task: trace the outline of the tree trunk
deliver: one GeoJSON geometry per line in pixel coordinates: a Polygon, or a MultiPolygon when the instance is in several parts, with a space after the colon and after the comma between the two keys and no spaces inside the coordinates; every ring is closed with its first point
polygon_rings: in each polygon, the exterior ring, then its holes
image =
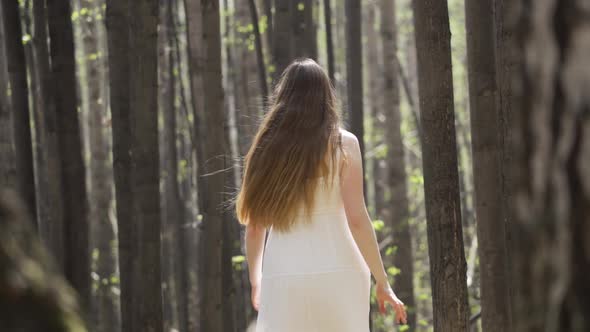
{"type": "Polygon", "coordinates": [[[346,61],[348,106],[350,130],[358,139],[363,157],[363,165],[364,163],[364,140],[363,91],[362,54],[361,31],[361,0],[345,0],[346,31],[346,61]]]}
{"type": "Polygon", "coordinates": [[[413,283],[413,268],[412,237],[409,225],[410,218],[404,145],[401,132],[402,120],[400,107],[399,78],[397,74],[397,33],[395,1],[389,0],[381,0],[380,5],[381,15],[381,31],[383,46],[384,67],[383,72],[384,110],[387,114],[385,136],[387,144],[387,152],[388,186],[390,191],[389,210],[391,214],[386,222],[391,227],[393,240],[393,264],[399,271],[394,274],[396,293],[408,308],[408,324],[412,327],[416,327],[415,302],[413,283]]]}
{"type": "Polygon", "coordinates": [[[79,31],[85,61],[81,69],[86,80],[87,90],[80,89],[84,110],[87,114],[87,129],[88,141],[86,154],[89,158],[88,163],[88,184],[90,232],[90,245],[98,254],[94,261],[96,274],[98,278],[95,285],[92,313],[95,329],[99,332],[120,331],[120,310],[118,300],[113,288],[118,286],[116,235],[110,212],[113,205],[113,179],[110,148],[110,126],[108,110],[105,101],[106,92],[103,83],[106,79],[105,46],[105,33],[103,25],[103,1],[95,1],[81,0],[79,4],[77,10],[83,9],[89,14],[80,20],[79,31]]]}
{"type": "Polygon", "coordinates": [[[334,79],[335,81],[334,50],[333,42],[332,25],[332,14],[330,0],[323,0],[324,8],[324,15],[326,35],[327,64],[328,68],[328,74],[332,83],[335,84],[334,79]]]}
{"type": "Polygon", "coordinates": [[[275,0],[261,0],[263,7],[264,15],[266,16],[267,22],[266,37],[268,45],[268,50],[271,50],[272,48],[274,26],[273,9],[273,1],[275,0]]]}
{"type": "Polygon", "coordinates": [[[86,332],[84,322],[80,317],[75,292],[69,286],[60,273],[46,249],[39,241],[28,220],[29,214],[25,205],[14,191],[0,191],[0,288],[2,292],[0,299],[0,319],[2,330],[7,331],[35,332],[39,331],[56,332],[86,332]]]}
{"type": "MultiPolygon", "coordinates": [[[[381,219],[384,206],[383,204],[385,184],[385,175],[381,168],[385,165],[381,148],[383,141],[383,114],[381,110],[383,106],[383,92],[380,85],[380,78],[382,74],[382,68],[379,35],[374,23],[376,20],[378,11],[375,4],[371,4],[364,7],[367,9],[363,11],[363,30],[366,36],[364,48],[366,57],[366,61],[363,63],[364,67],[364,107],[367,111],[367,118],[370,119],[368,132],[372,134],[367,138],[370,145],[367,150],[371,151],[370,156],[366,161],[366,165],[367,179],[372,179],[372,181],[367,181],[367,192],[368,196],[366,199],[369,204],[368,208],[370,214],[376,219],[381,219]]],[[[384,235],[384,231],[382,233],[378,235],[384,235]]]]}
{"type": "Polygon", "coordinates": [[[65,273],[66,277],[79,294],[83,310],[89,310],[91,293],[90,274],[89,230],[88,215],[88,204],[85,183],[85,169],[82,157],[82,145],[78,115],[76,68],[74,49],[74,38],[71,18],[72,13],[69,1],[47,0],[49,20],[49,32],[51,43],[51,59],[52,79],[60,84],[54,84],[55,104],[57,116],[59,153],[61,158],[62,194],[64,207],[65,273]]]}
{"type": "Polygon", "coordinates": [[[274,66],[273,79],[276,82],[284,70],[292,60],[294,44],[294,41],[291,30],[294,23],[292,20],[291,13],[292,0],[275,0],[274,7],[275,7],[272,37],[272,57],[274,66]]]}
{"type": "Polygon", "coordinates": [[[32,80],[34,87],[34,101],[36,152],[36,175],[38,191],[37,206],[40,235],[56,259],[58,266],[65,271],[65,244],[64,240],[65,230],[63,208],[62,171],[60,165],[60,154],[58,142],[58,122],[53,91],[55,87],[51,74],[47,30],[46,6],[44,0],[33,0],[33,50],[34,74],[32,80]]]}
{"type": "Polygon", "coordinates": [[[163,121],[162,132],[162,156],[163,164],[162,175],[164,179],[163,183],[164,207],[162,215],[163,230],[171,250],[169,257],[164,256],[165,262],[172,261],[171,280],[173,281],[172,294],[176,303],[176,314],[178,318],[178,331],[188,331],[188,319],[189,313],[187,303],[187,272],[184,261],[186,253],[186,246],[183,231],[183,226],[185,222],[184,205],[181,199],[178,181],[178,160],[176,114],[176,91],[175,72],[179,68],[175,60],[176,46],[174,42],[176,32],[174,16],[176,1],[169,1],[162,5],[161,36],[165,51],[161,69],[163,94],[162,92],[161,112],[163,121]]]}
{"type": "Polygon", "coordinates": [[[293,22],[292,29],[292,38],[294,38],[293,51],[292,58],[290,62],[296,58],[305,57],[317,59],[317,35],[313,12],[314,4],[314,0],[301,0],[299,1],[290,1],[291,7],[291,14],[293,22]]]}
{"type": "Polygon", "coordinates": [[[7,81],[10,85],[10,98],[8,103],[11,108],[13,139],[16,160],[17,184],[18,191],[22,196],[32,217],[30,219],[36,226],[36,199],[34,169],[29,109],[26,61],[22,38],[22,32],[18,2],[14,1],[3,1],[0,5],[0,14],[4,36],[5,58],[8,76],[7,81]]]}
{"type": "Polygon", "coordinates": [[[498,133],[501,129],[499,114],[500,109],[497,105],[497,85],[496,85],[493,0],[465,1],[470,108],[476,217],[479,257],[482,324],[483,331],[506,331],[513,330],[510,325],[510,304],[506,258],[506,244],[502,190],[501,142],[498,133]]]}
{"type": "MultiPolygon", "coordinates": [[[[192,150],[195,150],[196,159],[195,172],[195,181],[197,189],[198,210],[198,214],[202,215],[202,209],[200,201],[203,196],[206,188],[202,185],[199,175],[204,173],[204,157],[202,140],[205,139],[204,132],[203,111],[204,107],[203,92],[203,75],[204,71],[203,50],[203,46],[201,42],[202,30],[202,10],[200,1],[196,1],[184,0],[187,22],[187,38],[189,58],[189,71],[192,102],[192,106],[194,121],[194,137],[192,150]]],[[[196,309],[189,318],[189,330],[193,331],[197,330],[202,331],[201,326],[201,291],[200,272],[194,273],[191,281],[196,281],[196,292],[192,294],[191,298],[196,298],[196,303],[190,307],[196,309]]],[[[200,251],[195,254],[197,265],[197,270],[201,267],[200,255],[200,251]]],[[[190,248],[199,248],[201,243],[189,243],[190,248]]],[[[201,230],[197,228],[197,242],[200,241],[200,236],[201,230]]]]}
{"type": "Polygon", "coordinates": [[[199,206],[202,217],[200,246],[201,312],[201,331],[228,331],[232,324],[232,317],[226,317],[224,308],[230,305],[226,291],[228,285],[224,283],[224,273],[227,273],[230,261],[224,261],[224,234],[230,226],[226,224],[226,217],[221,208],[226,199],[227,172],[231,169],[229,146],[227,139],[227,124],[223,107],[223,96],[221,66],[221,45],[219,0],[203,0],[201,4],[202,16],[202,36],[201,43],[204,48],[204,80],[208,83],[203,85],[204,110],[203,115],[204,130],[203,134],[211,144],[203,144],[203,160],[207,161],[199,171],[199,187],[204,188],[205,194],[199,196],[199,206]]]}
{"type": "Polygon", "coordinates": [[[233,30],[227,32],[233,35],[232,39],[236,41],[233,47],[228,46],[228,57],[232,64],[228,65],[229,79],[234,82],[228,82],[232,84],[234,95],[234,104],[236,112],[236,124],[238,135],[238,148],[240,156],[244,156],[247,152],[253,138],[256,132],[261,113],[262,113],[261,106],[264,104],[265,96],[258,86],[251,83],[261,78],[260,70],[256,68],[256,55],[250,47],[252,46],[250,39],[255,32],[244,28],[250,25],[254,26],[254,22],[252,18],[252,10],[245,1],[240,1],[235,4],[235,13],[233,23],[233,30]]]}
{"type": "Polygon", "coordinates": [[[469,308],[467,303],[466,270],[462,231],[456,140],[454,122],[453,92],[449,21],[447,1],[417,0],[413,2],[416,43],[418,60],[420,105],[423,135],[423,163],[428,242],[433,299],[434,331],[467,331],[469,308]]]}
{"type": "MultiPolygon", "coordinates": [[[[590,79],[587,62],[590,58],[588,9],[587,1],[524,1],[503,4],[521,8],[511,8],[513,15],[520,9],[519,36],[522,65],[512,92],[517,94],[517,101],[512,106],[512,129],[516,139],[514,149],[514,172],[511,177],[516,184],[513,236],[515,249],[513,264],[517,284],[515,326],[515,331],[590,331],[590,291],[586,277],[590,269],[590,254],[588,247],[590,236],[590,121],[588,114],[590,99],[587,92],[590,79]]],[[[505,21],[509,29],[513,22],[505,21]]]]}
{"type": "Polygon", "coordinates": [[[261,32],[260,34],[259,21],[258,14],[255,0],[249,0],[249,6],[255,42],[256,57],[257,61],[259,78],[260,89],[263,102],[268,97],[268,93],[267,78],[266,69],[262,47],[261,32]]]}
{"type": "MultiPolygon", "coordinates": [[[[4,33],[4,29],[0,25],[0,154],[3,158],[0,162],[0,187],[10,188],[13,190],[17,189],[17,175],[15,147],[13,143],[13,135],[12,117],[9,100],[10,99],[8,79],[6,68],[5,46],[4,41],[6,37],[4,33]]],[[[0,19],[2,14],[0,10],[0,19]]]]}
{"type": "Polygon", "coordinates": [[[145,331],[162,331],[162,308],[160,262],[160,224],[157,119],[157,44],[158,3],[154,0],[133,1],[121,0],[107,0],[106,20],[108,29],[111,106],[113,121],[113,151],[118,223],[121,281],[122,331],[145,331]]]}
{"type": "Polygon", "coordinates": [[[519,183],[520,179],[512,179],[512,172],[511,168],[515,154],[513,150],[516,133],[511,128],[514,122],[513,118],[518,106],[518,102],[515,79],[519,69],[520,54],[516,39],[516,32],[515,15],[512,11],[512,3],[502,0],[496,0],[494,9],[496,33],[495,39],[496,49],[497,94],[500,111],[499,118],[501,129],[498,133],[503,148],[501,152],[502,178],[502,192],[504,215],[504,221],[506,237],[506,247],[508,263],[508,272],[510,279],[508,286],[511,310],[510,314],[512,319],[516,319],[516,289],[516,271],[511,265],[512,257],[515,252],[513,230],[513,205],[516,189],[519,183]]]}

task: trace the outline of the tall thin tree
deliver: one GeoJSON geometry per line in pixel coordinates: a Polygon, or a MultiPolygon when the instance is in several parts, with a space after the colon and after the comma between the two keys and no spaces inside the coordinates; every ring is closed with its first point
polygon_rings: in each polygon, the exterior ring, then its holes
{"type": "Polygon", "coordinates": [[[206,331],[228,331],[232,324],[233,317],[226,317],[224,308],[230,304],[227,298],[227,286],[224,282],[224,275],[231,267],[231,261],[224,261],[224,234],[230,226],[226,222],[226,214],[223,210],[223,205],[227,200],[226,187],[228,174],[231,170],[229,146],[227,139],[227,124],[223,107],[222,71],[220,21],[220,7],[219,0],[201,0],[202,26],[201,44],[204,49],[203,55],[204,63],[204,80],[208,83],[203,85],[204,111],[202,120],[204,124],[203,134],[211,144],[204,144],[202,151],[205,162],[199,172],[199,181],[198,186],[202,188],[204,195],[199,196],[199,209],[202,216],[200,245],[201,283],[200,291],[201,301],[201,330],[206,331]]]}
{"type": "Polygon", "coordinates": [[[58,265],[63,271],[65,268],[65,251],[63,209],[62,174],[60,152],[58,138],[58,121],[55,106],[55,85],[52,79],[47,28],[47,10],[45,0],[33,0],[33,60],[34,68],[31,81],[34,88],[34,112],[36,155],[36,183],[38,192],[37,199],[39,230],[42,239],[49,248],[56,259],[58,265]]]}
{"type": "Polygon", "coordinates": [[[17,188],[32,216],[31,221],[36,224],[36,196],[31,133],[29,109],[26,60],[22,39],[22,29],[18,1],[2,1],[0,5],[0,16],[4,33],[4,46],[6,59],[7,81],[10,85],[9,106],[11,110],[16,162],[17,180],[17,188]]]}
{"type": "MultiPolygon", "coordinates": [[[[5,50],[4,39],[5,41],[4,29],[0,25],[0,155],[2,155],[2,159],[0,162],[0,187],[11,188],[13,191],[17,186],[17,180],[16,159],[15,148],[13,142],[13,138],[12,115],[10,110],[9,95],[9,86],[7,76],[5,50]]],[[[0,15],[2,14],[0,10],[0,15]]]]}
{"type": "Polygon", "coordinates": [[[257,62],[259,74],[259,81],[261,93],[263,98],[268,98],[268,89],[266,69],[265,61],[262,48],[262,43],[257,9],[255,0],[248,0],[252,24],[253,26],[253,32],[255,40],[255,46],[257,62]]]}
{"type": "Polygon", "coordinates": [[[161,15],[160,42],[164,50],[161,69],[162,85],[161,115],[163,120],[162,133],[162,175],[164,179],[163,184],[163,209],[162,213],[163,233],[167,234],[168,244],[171,250],[172,257],[164,258],[172,262],[171,276],[174,300],[176,304],[175,308],[178,319],[178,330],[183,331],[189,331],[188,322],[189,312],[187,302],[188,276],[184,260],[186,253],[186,245],[182,227],[185,223],[184,204],[180,196],[178,165],[177,130],[176,103],[177,98],[176,79],[180,79],[180,75],[175,75],[175,71],[179,68],[176,62],[176,29],[174,16],[176,12],[174,9],[178,2],[172,0],[161,4],[162,11],[161,15]]]}
{"type": "Polygon", "coordinates": [[[361,0],[345,0],[346,31],[346,56],[347,88],[349,123],[351,131],[358,138],[361,150],[361,154],[364,155],[364,131],[363,92],[362,56],[361,29],[361,0]]]}
{"type": "Polygon", "coordinates": [[[88,116],[81,117],[87,121],[85,128],[87,137],[86,152],[89,156],[87,177],[89,205],[90,237],[91,248],[98,251],[98,255],[93,262],[95,267],[94,271],[100,279],[93,290],[92,321],[97,332],[115,332],[120,331],[120,311],[118,297],[112,289],[118,286],[116,237],[113,219],[110,212],[114,202],[113,191],[113,176],[111,158],[111,136],[108,109],[105,101],[107,92],[104,83],[106,79],[106,47],[103,10],[104,0],[83,0],[73,2],[74,9],[86,14],[74,28],[79,30],[74,34],[79,36],[83,51],[84,59],[80,66],[81,76],[87,78],[79,82],[82,104],[82,109],[88,116]]]}
{"type": "Polygon", "coordinates": [[[131,332],[142,331],[162,331],[162,308],[160,262],[160,247],[159,164],[157,117],[157,29],[159,8],[156,0],[131,1],[127,0],[107,0],[106,21],[108,30],[111,107],[113,122],[113,149],[117,210],[121,279],[122,330],[131,332]]]}
{"type": "Polygon", "coordinates": [[[272,35],[272,57],[274,66],[273,79],[275,82],[292,59],[292,50],[294,42],[291,32],[292,26],[291,8],[293,1],[287,0],[274,0],[274,19],[272,35]]]}
{"type": "Polygon", "coordinates": [[[510,307],[506,256],[506,236],[504,220],[501,155],[502,147],[501,136],[497,134],[501,129],[499,113],[500,109],[497,104],[497,92],[495,60],[494,0],[489,0],[465,1],[470,109],[474,183],[475,191],[475,204],[477,220],[477,235],[479,258],[482,317],[482,328],[487,331],[504,331],[513,330],[510,326],[510,307]]]}
{"type": "Polygon", "coordinates": [[[453,90],[449,19],[447,1],[415,0],[413,4],[415,33],[418,62],[421,121],[423,133],[423,164],[428,243],[433,301],[434,331],[467,331],[469,309],[467,301],[466,270],[463,241],[456,141],[454,119],[453,90]]]}
{"type": "Polygon", "coordinates": [[[69,1],[47,0],[49,23],[50,48],[52,79],[60,84],[54,84],[55,107],[57,115],[59,152],[61,158],[62,192],[64,213],[65,267],[65,275],[68,280],[78,292],[84,309],[89,309],[91,295],[90,268],[88,205],[85,181],[85,169],[82,157],[82,143],[78,113],[78,107],[74,37],[71,17],[72,13],[69,1]]]}
{"type": "MultiPolygon", "coordinates": [[[[203,119],[204,102],[203,93],[204,85],[203,76],[205,69],[203,61],[203,46],[201,39],[203,27],[202,20],[202,13],[201,1],[195,1],[185,0],[184,5],[187,21],[187,38],[189,61],[189,76],[192,105],[192,114],[194,118],[193,125],[194,138],[191,149],[194,151],[196,162],[195,172],[196,177],[195,181],[197,189],[198,207],[198,213],[202,214],[202,207],[200,202],[200,198],[206,195],[206,188],[201,184],[201,180],[199,176],[203,173],[205,162],[203,150],[205,144],[201,144],[205,137],[204,134],[205,125],[203,119]]],[[[190,331],[195,330],[200,328],[201,315],[200,309],[194,311],[188,320],[190,331]]],[[[191,294],[196,300],[192,307],[200,307],[201,290],[200,281],[200,273],[195,273],[198,275],[192,280],[196,280],[196,294],[191,294]]],[[[192,248],[200,247],[200,244],[191,243],[192,248]]],[[[199,269],[201,265],[199,257],[197,262],[199,269]]],[[[200,257],[200,252],[194,256],[200,257]]]]}
{"type": "Polygon", "coordinates": [[[331,0],[324,0],[323,5],[324,3],[324,16],[326,36],[326,45],[328,73],[333,85],[334,83],[335,70],[334,63],[334,50],[332,28],[332,17],[331,0]]]}
{"type": "Polygon", "coordinates": [[[397,46],[398,36],[395,5],[396,1],[392,0],[380,0],[381,16],[381,32],[384,63],[383,72],[384,109],[386,114],[386,126],[385,135],[388,148],[387,152],[388,186],[390,190],[389,200],[390,212],[388,223],[391,227],[394,247],[393,264],[400,272],[395,277],[396,292],[408,308],[408,323],[411,327],[416,325],[414,289],[413,285],[414,273],[412,254],[412,236],[410,232],[410,218],[405,157],[404,144],[401,131],[402,125],[402,119],[400,105],[400,92],[397,65],[397,46]]]}
{"type": "Polygon", "coordinates": [[[306,57],[314,59],[317,59],[317,37],[316,26],[314,20],[314,0],[302,0],[300,1],[290,1],[291,6],[292,26],[292,37],[294,40],[292,52],[294,58],[301,57],[306,57]]]}

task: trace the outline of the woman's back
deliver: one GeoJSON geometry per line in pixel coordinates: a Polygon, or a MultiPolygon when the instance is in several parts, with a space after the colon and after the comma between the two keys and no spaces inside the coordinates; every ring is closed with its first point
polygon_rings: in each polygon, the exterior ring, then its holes
{"type": "MultiPolygon", "coordinates": [[[[314,206],[310,214],[305,214],[301,210],[293,227],[284,233],[271,230],[264,252],[262,274],[261,303],[257,328],[257,332],[333,331],[368,332],[368,306],[370,287],[370,272],[353,238],[349,228],[342,198],[339,174],[336,173],[332,185],[328,185],[328,177],[323,177],[317,184],[314,206]]],[[[331,167],[334,171],[340,167],[331,167]]]]}
{"type": "MultiPolygon", "coordinates": [[[[347,221],[341,193],[340,179],[337,171],[340,167],[331,167],[335,172],[334,181],[330,185],[328,176],[321,177],[316,188],[314,207],[309,216],[300,211],[293,228],[286,232],[278,232],[271,230],[266,245],[263,266],[263,278],[288,275],[300,275],[340,271],[368,271],[365,263],[355,243],[349,228],[347,221]]],[[[337,160],[340,161],[340,151],[337,151],[337,160]]]]}

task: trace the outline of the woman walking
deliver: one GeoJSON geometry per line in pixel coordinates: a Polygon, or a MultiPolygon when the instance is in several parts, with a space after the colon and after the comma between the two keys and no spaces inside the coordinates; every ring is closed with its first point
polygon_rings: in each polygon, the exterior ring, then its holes
{"type": "Polygon", "coordinates": [[[242,188],[237,198],[236,208],[239,221],[246,225],[246,250],[252,294],[252,304],[259,312],[256,332],[369,332],[370,275],[375,278],[377,299],[382,313],[388,303],[394,308],[397,322],[406,323],[406,309],[390,287],[364,200],[362,162],[358,139],[351,133],[342,129],[334,90],[325,71],[313,59],[296,60],[285,69],[275,89],[270,107],[246,157],[242,188]],[[267,230],[269,234],[265,245],[267,230]]]}

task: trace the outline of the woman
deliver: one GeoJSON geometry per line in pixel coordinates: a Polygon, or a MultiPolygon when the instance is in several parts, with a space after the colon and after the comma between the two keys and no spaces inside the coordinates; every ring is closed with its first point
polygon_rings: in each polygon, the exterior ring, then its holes
{"type": "Polygon", "coordinates": [[[252,294],[252,303],[258,312],[257,332],[369,332],[370,273],[375,278],[377,300],[383,314],[387,302],[394,308],[397,322],[406,322],[406,314],[404,306],[391,289],[380,255],[376,238],[364,201],[361,153],[357,138],[351,133],[340,128],[336,98],[328,76],[314,60],[304,59],[293,62],[285,69],[275,89],[270,108],[256,135],[245,160],[243,183],[237,198],[236,208],[239,221],[246,225],[246,251],[252,294]],[[266,231],[270,232],[265,246],[266,231]]]}

